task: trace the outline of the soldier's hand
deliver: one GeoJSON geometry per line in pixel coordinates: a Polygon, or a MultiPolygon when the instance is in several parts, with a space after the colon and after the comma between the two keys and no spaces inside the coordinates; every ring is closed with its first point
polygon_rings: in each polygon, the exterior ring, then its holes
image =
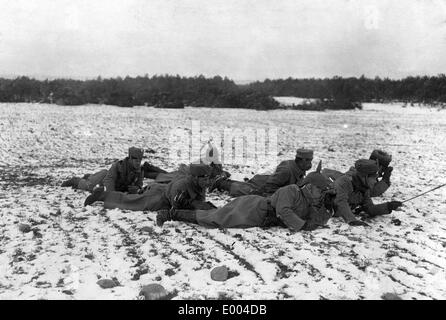
{"type": "Polygon", "coordinates": [[[301,229],[305,231],[311,231],[315,230],[318,226],[318,225],[308,221],[306,221],[304,225],[303,225],[301,229]]]}
{"type": "Polygon", "coordinates": [[[355,220],[348,223],[350,224],[348,225],[353,226],[367,226],[367,227],[370,225],[362,221],[358,220],[355,220]]]}
{"type": "Polygon", "coordinates": [[[129,186],[128,189],[128,193],[131,194],[137,194],[140,189],[139,187],[135,186],[129,186]]]}
{"type": "Polygon", "coordinates": [[[393,167],[389,166],[390,167],[385,168],[383,172],[383,180],[387,182],[389,184],[390,184],[390,180],[391,174],[393,170],[393,167]]]}
{"type": "Polygon", "coordinates": [[[396,209],[402,206],[403,204],[402,202],[398,201],[389,201],[391,202],[387,202],[387,206],[389,211],[391,212],[391,211],[396,209]]]}

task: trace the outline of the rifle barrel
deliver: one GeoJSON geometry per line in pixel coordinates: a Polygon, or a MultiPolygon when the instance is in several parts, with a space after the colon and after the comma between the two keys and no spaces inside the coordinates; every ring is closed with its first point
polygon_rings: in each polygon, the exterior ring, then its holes
{"type": "Polygon", "coordinates": [[[411,198],[407,199],[403,201],[402,202],[402,203],[412,200],[425,194],[440,188],[444,186],[446,186],[446,182],[445,184],[440,185],[434,188],[422,193],[411,198]]]}

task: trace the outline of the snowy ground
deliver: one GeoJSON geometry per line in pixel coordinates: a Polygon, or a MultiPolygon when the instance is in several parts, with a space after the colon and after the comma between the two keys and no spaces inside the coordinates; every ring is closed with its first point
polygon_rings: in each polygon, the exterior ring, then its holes
{"type": "MultiPolygon", "coordinates": [[[[161,229],[154,224],[156,213],[102,209],[100,204],[85,209],[82,204],[88,193],[58,186],[64,179],[108,167],[116,159],[123,158],[130,145],[153,149],[157,153],[149,154],[149,161],[168,170],[177,167],[166,155],[168,150],[168,132],[173,128],[190,128],[190,120],[201,120],[202,127],[211,126],[216,130],[227,128],[261,128],[278,127],[278,161],[293,158],[295,149],[300,146],[315,148],[315,163],[322,158],[325,167],[347,170],[357,158],[367,157],[374,148],[383,148],[394,155],[393,184],[384,197],[375,199],[380,202],[392,199],[405,199],[446,182],[446,111],[397,105],[366,104],[363,111],[340,111],[318,112],[281,110],[261,111],[226,109],[187,109],[122,108],[107,106],[67,107],[31,104],[0,104],[0,299],[137,299],[141,285],[156,283],[163,285],[175,299],[379,299],[397,296],[403,299],[446,299],[446,187],[407,203],[403,210],[370,221],[371,228],[349,227],[337,218],[329,221],[327,229],[291,234],[285,229],[211,230],[179,222],[169,222],[161,229]],[[210,269],[223,265],[230,269],[229,280],[220,283],[210,279],[210,269]],[[99,279],[114,279],[121,285],[110,289],[103,289],[96,284],[99,279]],[[29,224],[33,230],[26,233],[19,231],[19,224],[29,224]]],[[[270,169],[275,165],[262,163],[250,166],[225,166],[237,178],[250,177],[255,173],[270,169]]],[[[228,195],[213,193],[209,199],[218,205],[228,202],[228,195]]]]}

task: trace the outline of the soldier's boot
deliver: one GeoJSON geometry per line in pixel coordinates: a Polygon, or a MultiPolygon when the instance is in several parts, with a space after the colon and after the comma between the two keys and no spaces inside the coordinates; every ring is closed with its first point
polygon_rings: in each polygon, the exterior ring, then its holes
{"type": "Polygon", "coordinates": [[[228,179],[225,175],[221,175],[223,176],[218,176],[209,188],[208,192],[211,192],[216,189],[219,191],[230,191],[230,188],[232,181],[228,179]]]}
{"type": "Polygon", "coordinates": [[[106,194],[105,189],[103,186],[98,186],[100,187],[95,187],[92,192],[86,199],[84,203],[84,206],[87,206],[92,204],[97,201],[103,201],[105,197],[106,194]]]}
{"type": "Polygon", "coordinates": [[[65,181],[61,184],[61,187],[70,187],[74,188],[74,189],[78,187],[79,181],[82,179],[78,177],[73,177],[65,181]]]}
{"type": "Polygon", "coordinates": [[[198,222],[196,216],[196,211],[192,210],[176,209],[172,210],[171,209],[172,219],[172,220],[181,221],[197,224],[198,224],[198,222]]]}

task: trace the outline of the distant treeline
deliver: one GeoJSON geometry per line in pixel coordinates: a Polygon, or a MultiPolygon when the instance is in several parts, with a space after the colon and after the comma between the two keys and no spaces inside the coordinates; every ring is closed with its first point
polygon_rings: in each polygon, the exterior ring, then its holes
{"type": "Polygon", "coordinates": [[[103,79],[99,77],[93,80],[78,80],[60,79],[40,81],[26,77],[21,77],[14,79],[0,79],[0,102],[30,102],[53,103],[62,105],[102,104],[115,105],[125,107],[129,107],[137,105],[181,107],[185,105],[200,107],[227,107],[238,108],[271,109],[278,107],[278,103],[271,97],[259,93],[249,88],[242,88],[236,85],[232,80],[218,76],[207,78],[201,75],[196,77],[185,77],[164,75],[156,76],[133,77],[103,79]]]}
{"type": "Polygon", "coordinates": [[[292,79],[292,78],[273,80],[266,79],[265,81],[252,83],[248,85],[249,88],[258,92],[274,96],[295,96],[305,98],[311,98],[345,100],[357,102],[390,101],[400,101],[426,103],[446,102],[446,77],[443,73],[437,76],[409,77],[400,80],[382,79],[378,77],[371,79],[362,76],[359,78],[345,78],[337,77],[321,79],[292,79]]]}
{"type": "Polygon", "coordinates": [[[266,110],[280,107],[272,96],[293,96],[305,98],[316,98],[327,101],[336,108],[359,102],[398,100],[402,101],[431,103],[439,101],[446,102],[446,76],[442,74],[435,77],[409,77],[401,80],[357,78],[293,79],[266,80],[245,85],[238,85],[232,80],[218,76],[207,78],[201,75],[196,77],[185,77],[165,75],[103,79],[99,78],[92,80],[78,80],[60,79],[40,81],[26,77],[19,77],[15,79],[0,79],[0,102],[30,102],[53,103],[62,105],[105,104],[129,107],[136,105],[179,107],[183,106],[262,109],[266,110]]]}

